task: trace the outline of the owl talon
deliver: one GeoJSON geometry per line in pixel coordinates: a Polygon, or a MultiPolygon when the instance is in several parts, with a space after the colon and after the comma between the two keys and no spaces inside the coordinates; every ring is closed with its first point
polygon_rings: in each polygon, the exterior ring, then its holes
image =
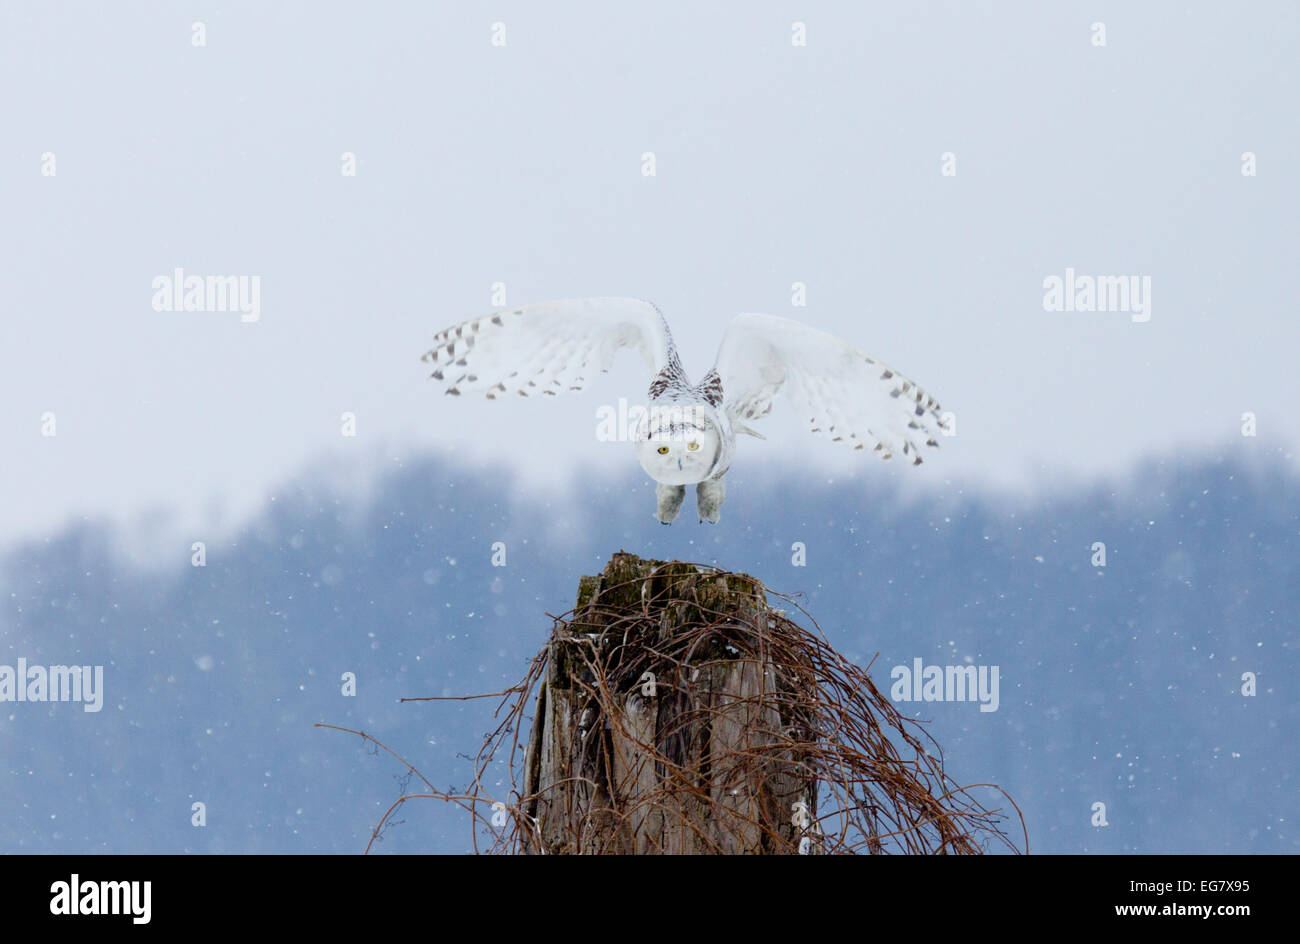
{"type": "Polygon", "coordinates": [[[700,523],[716,524],[719,520],[721,508],[725,498],[725,478],[712,479],[697,483],[697,505],[700,523]]]}
{"type": "Polygon", "coordinates": [[[685,496],[685,486],[666,485],[661,483],[657,487],[657,517],[661,524],[670,525],[679,512],[685,496]]]}

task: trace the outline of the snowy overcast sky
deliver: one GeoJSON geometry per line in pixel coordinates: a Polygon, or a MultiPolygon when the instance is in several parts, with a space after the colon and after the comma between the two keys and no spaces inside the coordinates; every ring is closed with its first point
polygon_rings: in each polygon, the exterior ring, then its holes
{"type": "Polygon", "coordinates": [[[47,533],[83,515],[131,522],[173,513],[189,525],[229,526],[281,482],[314,469],[366,469],[429,450],[453,450],[466,463],[516,463],[522,488],[552,488],[580,468],[635,470],[631,447],[595,442],[595,413],[600,404],[642,397],[646,380],[634,355],[583,394],[548,402],[468,402],[436,395],[418,359],[436,329],[493,309],[492,284],[504,283],[508,305],[592,294],[652,299],[666,314],[694,375],[708,367],[726,321],[741,310],[794,316],[844,337],[914,378],[957,415],[957,434],[920,470],[874,463],[801,432],[790,416],[765,420],[768,442],[743,441],[737,463],[755,470],[799,462],[940,486],[1036,487],[1123,471],[1144,456],[1213,448],[1276,455],[1296,469],[1300,392],[1297,5],[1280,3],[781,3],[5,4],[0,12],[0,285],[5,297],[0,382],[4,542],[47,533]],[[188,274],[259,277],[261,313],[155,311],[153,280],[180,267],[188,274]],[[1150,278],[1150,314],[1044,310],[1044,279],[1077,275],[1150,278]],[[1240,435],[1244,412],[1257,414],[1258,436],[1240,435]],[[342,413],[356,414],[356,437],[342,436],[342,413]],[[791,305],[794,282],[806,284],[806,308],[791,305]]]}

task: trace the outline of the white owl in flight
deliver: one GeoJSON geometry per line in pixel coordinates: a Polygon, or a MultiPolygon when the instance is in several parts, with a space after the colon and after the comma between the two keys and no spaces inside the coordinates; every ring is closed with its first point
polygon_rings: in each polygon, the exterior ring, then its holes
{"type": "Polygon", "coordinates": [[[638,350],[650,377],[648,409],[643,412],[634,437],[639,461],[657,485],[657,518],[669,525],[681,509],[687,485],[696,484],[699,520],[717,523],[725,494],[724,478],[733,459],[737,432],[764,438],[745,424],[769,414],[779,393],[810,417],[811,431],[888,459],[897,453],[919,466],[922,446],[937,447],[936,432],[946,430],[937,402],[909,379],[843,340],[793,320],[760,314],[740,314],[727,326],[714,365],[697,384],[692,384],[683,369],[665,319],[651,303],[627,298],[591,298],[556,301],[509,310],[462,322],[436,334],[433,347],[421,358],[434,366],[432,377],[452,396],[481,393],[488,397],[551,395],[581,388],[594,371],[608,371],[621,348],[638,350]]]}

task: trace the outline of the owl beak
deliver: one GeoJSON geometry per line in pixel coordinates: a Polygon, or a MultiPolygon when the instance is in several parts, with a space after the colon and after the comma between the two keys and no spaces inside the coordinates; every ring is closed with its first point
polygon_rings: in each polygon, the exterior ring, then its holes
{"type": "Polygon", "coordinates": [[[679,471],[682,471],[682,460],[679,458],[677,463],[679,471]]]}

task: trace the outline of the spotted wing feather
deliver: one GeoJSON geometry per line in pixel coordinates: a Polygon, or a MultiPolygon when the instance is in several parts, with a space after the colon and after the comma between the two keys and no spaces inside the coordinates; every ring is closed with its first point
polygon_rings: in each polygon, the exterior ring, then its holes
{"type": "Polygon", "coordinates": [[[786,318],[744,313],[731,321],[720,347],[716,367],[723,384],[724,406],[734,421],[745,423],[768,415],[778,395],[784,394],[808,418],[811,431],[887,459],[897,455],[919,465],[923,449],[938,447],[938,436],[945,428],[939,403],[915,383],[861,350],[825,332],[786,318]]]}
{"type": "Polygon", "coordinates": [[[505,310],[466,321],[436,333],[432,348],[421,357],[432,369],[431,377],[450,395],[482,394],[490,398],[557,394],[582,388],[597,372],[608,371],[620,349],[637,349],[651,377],[669,361],[672,343],[666,323],[657,309],[647,302],[622,298],[590,298],[565,300],[505,310]]]}

